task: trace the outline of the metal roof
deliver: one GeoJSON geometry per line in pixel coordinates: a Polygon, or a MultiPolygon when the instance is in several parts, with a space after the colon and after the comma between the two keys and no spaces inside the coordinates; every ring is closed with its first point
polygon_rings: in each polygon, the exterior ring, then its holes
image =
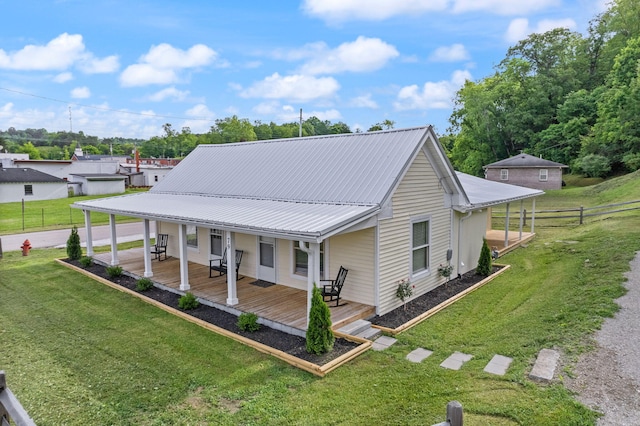
{"type": "Polygon", "coordinates": [[[534,197],[545,194],[540,190],[522,187],[488,180],[470,175],[460,172],[455,172],[464,189],[470,202],[470,206],[458,206],[457,210],[466,211],[476,210],[478,209],[525,199],[534,197]]]}
{"type": "Polygon", "coordinates": [[[244,233],[249,233],[315,241],[320,241],[330,235],[339,231],[343,228],[367,219],[379,211],[379,207],[374,205],[348,205],[294,202],[240,198],[214,197],[201,195],[154,193],[150,192],[92,200],[75,203],[75,206],[93,211],[100,211],[115,214],[173,222],[188,223],[229,230],[240,230],[244,233]]]}
{"type": "Polygon", "coordinates": [[[62,179],[31,168],[0,168],[0,183],[67,183],[62,179]]]}
{"type": "Polygon", "coordinates": [[[310,202],[350,204],[381,204],[394,187],[405,168],[428,137],[429,126],[409,129],[353,134],[346,134],[213,145],[200,145],[149,191],[156,193],[193,194],[215,196],[310,202]]]}
{"type": "Polygon", "coordinates": [[[489,168],[507,168],[520,167],[543,168],[553,168],[557,167],[564,168],[569,167],[563,164],[548,160],[523,153],[492,163],[483,167],[486,169],[489,168]]]}

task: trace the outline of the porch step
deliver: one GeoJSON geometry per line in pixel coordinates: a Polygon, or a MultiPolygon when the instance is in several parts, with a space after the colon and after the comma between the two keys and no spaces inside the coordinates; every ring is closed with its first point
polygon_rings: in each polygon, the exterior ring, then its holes
{"type": "Polygon", "coordinates": [[[363,332],[371,327],[371,322],[361,319],[360,319],[345,325],[338,330],[339,332],[354,336],[358,335],[358,334],[363,332]]]}
{"type": "Polygon", "coordinates": [[[381,330],[377,328],[370,327],[364,331],[356,335],[359,337],[372,341],[374,340],[382,334],[382,330],[381,330]]]}

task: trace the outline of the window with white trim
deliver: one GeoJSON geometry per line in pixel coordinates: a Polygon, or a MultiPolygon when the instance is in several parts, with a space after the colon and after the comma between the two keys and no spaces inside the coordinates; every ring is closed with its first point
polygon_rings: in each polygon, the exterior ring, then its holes
{"type": "Polygon", "coordinates": [[[187,225],[186,228],[186,237],[187,247],[194,248],[198,248],[197,229],[198,228],[194,225],[187,225]]]}
{"type": "Polygon", "coordinates": [[[223,231],[216,229],[211,229],[210,234],[210,245],[211,255],[221,257],[223,256],[224,247],[223,246],[223,231]]]}
{"type": "Polygon", "coordinates": [[[411,270],[413,275],[429,270],[430,236],[430,220],[421,219],[412,221],[412,253],[411,270]]]}
{"type": "Polygon", "coordinates": [[[539,180],[542,181],[547,181],[548,179],[548,169],[540,169],[539,172],[539,180]]]}
{"type": "Polygon", "coordinates": [[[500,179],[503,180],[508,180],[509,178],[508,174],[509,170],[507,169],[501,169],[500,174],[500,179]]]}
{"type": "MultiPolygon", "coordinates": [[[[308,273],[308,254],[301,249],[298,241],[293,241],[294,261],[294,274],[306,277],[308,273]]],[[[320,278],[323,279],[324,277],[324,241],[320,245],[320,278]]]]}

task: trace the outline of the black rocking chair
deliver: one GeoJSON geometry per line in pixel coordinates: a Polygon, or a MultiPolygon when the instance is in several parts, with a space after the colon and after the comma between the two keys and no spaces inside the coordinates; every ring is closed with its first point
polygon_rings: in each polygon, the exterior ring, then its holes
{"type": "Polygon", "coordinates": [[[331,282],[327,285],[323,285],[321,292],[324,300],[330,302],[336,300],[336,306],[340,306],[339,302],[341,290],[342,288],[348,272],[348,270],[341,266],[336,279],[334,280],[320,280],[320,282],[331,282]],[[325,300],[328,296],[329,300],[325,300]]]}
{"type": "MultiPolygon", "coordinates": [[[[210,272],[209,276],[212,277],[212,271],[219,271],[219,277],[227,273],[227,253],[226,248],[221,259],[214,259],[210,260],[210,272]]],[[[236,280],[238,280],[239,269],[241,262],[243,254],[243,250],[235,250],[235,262],[236,280]]]]}
{"type": "Polygon", "coordinates": [[[161,260],[161,256],[163,253],[166,261],[168,255],[166,254],[168,238],[168,234],[158,234],[156,238],[156,243],[151,248],[151,254],[154,254],[156,259],[160,261],[161,260]]]}

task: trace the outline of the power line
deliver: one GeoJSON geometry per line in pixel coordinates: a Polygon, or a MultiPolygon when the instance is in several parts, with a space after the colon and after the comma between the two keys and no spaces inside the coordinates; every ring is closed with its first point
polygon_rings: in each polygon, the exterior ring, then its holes
{"type": "Polygon", "coordinates": [[[162,115],[138,112],[128,111],[96,106],[66,101],[54,98],[32,94],[16,90],[0,87],[0,89],[9,92],[32,97],[65,104],[70,105],[83,107],[103,111],[142,116],[157,118],[164,118],[185,120],[204,121],[215,121],[208,118],[182,117],[178,116],[162,115]]]}

